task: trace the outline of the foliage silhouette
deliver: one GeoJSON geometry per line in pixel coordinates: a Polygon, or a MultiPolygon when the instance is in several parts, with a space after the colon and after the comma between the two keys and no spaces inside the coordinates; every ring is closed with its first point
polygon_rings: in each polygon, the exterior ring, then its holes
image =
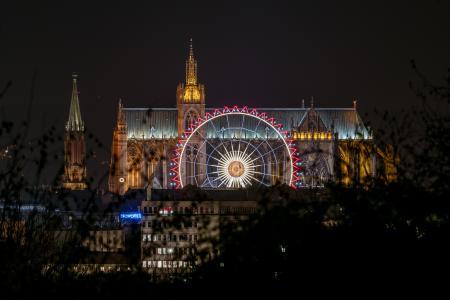
{"type": "MultiPolygon", "coordinates": [[[[0,199],[2,206],[0,222],[0,237],[1,290],[19,296],[49,294],[78,298],[87,295],[129,296],[142,293],[162,294],[193,293],[214,290],[224,291],[241,288],[263,291],[271,288],[306,289],[311,286],[340,283],[343,287],[359,284],[370,286],[396,284],[402,279],[425,284],[429,279],[440,283],[446,278],[437,272],[448,268],[449,206],[450,165],[449,160],[450,141],[449,136],[450,73],[445,86],[434,86],[418,71],[420,83],[410,85],[423,101],[420,107],[396,116],[384,115],[384,128],[374,130],[376,141],[393,147],[397,173],[394,181],[387,181],[383,176],[369,178],[365,184],[343,185],[340,180],[328,183],[325,188],[293,190],[283,184],[267,188],[252,187],[246,192],[258,202],[257,212],[244,217],[229,216],[219,223],[220,239],[212,241],[216,255],[207,258],[199,251],[203,263],[195,267],[192,273],[172,277],[171,281],[159,282],[138,267],[138,256],[133,257],[136,268],[128,272],[82,274],[70,270],[70,263],[84,254],[80,245],[100,212],[95,205],[96,189],[84,197],[83,212],[87,215],[65,232],[54,229],[64,227],[64,219],[55,214],[54,200],[64,199],[64,193],[53,189],[33,189],[49,161],[60,159],[61,155],[52,151],[51,145],[62,141],[53,127],[36,140],[27,140],[26,135],[28,123],[18,124],[1,119],[0,138],[0,199]],[[43,211],[34,208],[24,219],[20,209],[30,204],[43,206],[43,211]],[[24,192],[31,194],[32,203],[22,201],[24,192]],[[22,175],[26,172],[34,174],[31,181],[22,175]],[[56,236],[54,232],[64,232],[63,237],[56,236]]],[[[207,194],[193,186],[187,186],[183,191],[185,197],[203,201],[209,201],[207,194]]],[[[58,176],[51,185],[56,186],[60,183],[58,176]]],[[[132,243],[137,244],[136,236],[130,236],[132,243]]],[[[0,100],[7,94],[4,88],[0,100]]]]}

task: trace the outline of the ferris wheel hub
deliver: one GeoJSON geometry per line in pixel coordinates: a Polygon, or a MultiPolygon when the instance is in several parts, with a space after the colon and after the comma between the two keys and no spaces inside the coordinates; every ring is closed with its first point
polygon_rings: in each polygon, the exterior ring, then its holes
{"type": "Polygon", "coordinates": [[[240,177],[244,174],[245,170],[244,164],[240,161],[238,160],[234,160],[236,161],[232,161],[228,166],[228,172],[230,176],[235,177],[240,177]]]}

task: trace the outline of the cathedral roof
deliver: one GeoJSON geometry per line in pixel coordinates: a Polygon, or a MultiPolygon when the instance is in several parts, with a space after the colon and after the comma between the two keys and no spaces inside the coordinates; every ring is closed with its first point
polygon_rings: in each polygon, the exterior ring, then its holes
{"type": "Polygon", "coordinates": [[[124,108],[123,111],[124,112],[128,128],[128,138],[146,139],[153,138],[161,139],[174,138],[178,137],[177,120],[178,112],[176,108],[124,108]]]}
{"type": "MultiPolygon", "coordinates": [[[[338,133],[338,139],[352,139],[359,138],[368,139],[370,138],[370,134],[366,126],[365,126],[356,110],[352,108],[313,108],[318,114],[323,123],[329,131],[332,131],[338,133]]],[[[286,130],[295,130],[302,125],[310,108],[260,108],[258,112],[265,112],[269,116],[274,117],[277,122],[283,124],[286,130]]]]}
{"type": "MultiPolygon", "coordinates": [[[[177,125],[177,120],[178,112],[176,108],[123,108],[128,127],[128,138],[146,139],[153,138],[159,139],[170,138],[176,138],[178,134],[177,125]]],[[[322,122],[326,127],[328,131],[336,132],[339,139],[356,139],[360,138],[365,139],[371,139],[370,134],[357,112],[354,108],[312,108],[319,116],[322,122]]],[[[283,124],[285,131],[297,130],[305,121],[307,115],[311,108],[257,108],[258,112],[265,112],[268,117],[273,117],[279,123],[283,124]]],[[[212,112],[215,108],[206,108],[206,112],[212,112]]],[[[216,133],[207,133],[208,137],[213,137],[216,133]]]]}

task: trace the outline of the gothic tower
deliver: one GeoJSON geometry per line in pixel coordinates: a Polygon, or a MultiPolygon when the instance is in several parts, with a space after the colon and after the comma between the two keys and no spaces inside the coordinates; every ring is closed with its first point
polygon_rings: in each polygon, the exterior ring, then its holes
{"type": "Polygon", "coordinates": [[[203,117],[205,113],[205,89],[203,84],[199,84],[197,80],[197,62],[195,59],[193,50],[192,39],[191,39],[188,59],[186,61],[186,72],[185,83],[180,83],[177,88],[177,95],[178,121],[178,135],[180,136],[185,130],[189,128],[190,124],[195,122],[198,117],[203,117]]]}
{"type": "MultiPolygon", "coordinates": [[[[178,129],[178,135],[181,136],[183,132],[191,127],[199,117],[205,117],[205,89],[203,84],[199,84],[197,78],[197,62],[194,55],[192,39],[190,39],[189,55],[185,65],[186,70],[185,83],[180,83],[177,88],[178,129]]],[[[206,168],[206,147],[204,141],[204,133],[200,131],[191,139],[193,147],[185,150],[188,155],[188,160],[184,166],[180,166],[184,169],[185,178],[183,178],[183,183],[188,184],[201,185],[205,178],[194,178],[192,174],[206,174],[204,168],[206,168]],[[195,168],[199,171],[194,172],[195,168]]]]}
{"type": "Polygon", "coordinates": [[[87,188],[86,179],[86,154],[84,136],[84,123],[81,117],[77,86],[77,75],[73,73],[73,84],[71,101],[68,121],[66,123],[64,144],[65,160],[63,187],[67,189],[76,190],[82,190],[87,188]]]}
{"type": "Polygon", "coordinates": [[[121,100],[119,100],[118,110],[116,124],[113,135],[112,148],[111,153],[112,153],[110,169],[109,180],[109,191],[118,194],[123,195],[128,189],[128,184],[127,179],[128,175],[127,164],[127,125],[125,117],[121,100]]]}

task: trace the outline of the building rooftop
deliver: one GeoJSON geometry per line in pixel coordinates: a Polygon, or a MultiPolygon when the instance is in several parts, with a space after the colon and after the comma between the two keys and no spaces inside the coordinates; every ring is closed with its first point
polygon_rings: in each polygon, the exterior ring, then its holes
{"type": "MultiPolygon", "coordinates": [[[[145,139],[164,139],[177,138],[178,134],[177,122],[178,112],[176,108],[124,108],[124,112],[128,127],[128,138],[145,139]]],[[[370,139],[371,137],[368,129],[364,124],[356,109],[352,108],[313,108],[329,131],[338,133],[338,139],[370,139]]],[[[256,108],[259,113],[265,112],[268,117],[273,117],[278,123],[283,125],[284,130],[290,131],[295,130],[305,122],[305,117],[312,108],[256,108]]],[[[217,137],[217,133],[209,129],[206,134],[208,138],[212,138],[217,137]]],[[[251,128],[255,126],[250,119],[249,124],[243,124],[247,128],[251,128]]],[[[206,108],[206,112],[213,112],[216,108],[206,108]]],[[[238,128],[242,124],[236,124],[238,128]]]]}

